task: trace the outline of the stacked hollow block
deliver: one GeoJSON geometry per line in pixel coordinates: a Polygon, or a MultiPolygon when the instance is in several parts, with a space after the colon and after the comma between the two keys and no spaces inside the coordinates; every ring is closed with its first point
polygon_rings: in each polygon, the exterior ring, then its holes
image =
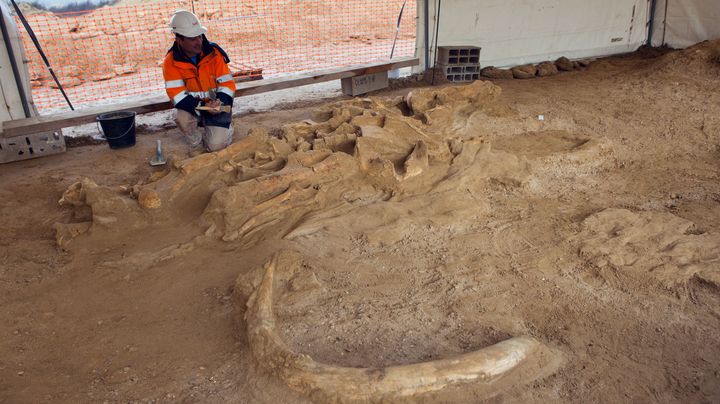
{"type": "Polygon", "coordinates": [[[459,82],[465,82],[479,79],[480,75],[480,65],[479,61],[481,48],[472,46],[443,46],[438,48],[438,53],[437,66],[445,75],[448,81],[459,82]]]}

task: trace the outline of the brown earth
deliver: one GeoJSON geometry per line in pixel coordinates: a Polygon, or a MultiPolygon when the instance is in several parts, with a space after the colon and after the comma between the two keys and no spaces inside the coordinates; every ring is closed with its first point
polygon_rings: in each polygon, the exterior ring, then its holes
{"type": "Polygon", "coordinates": [[[397,90],[365,99],[335,100],[325,105],[248,115],[235,120],[236,133],[251,133],[224,152],[190,158],[175,129],[140,136],[134,149],[110,150],[103,145],[71,148],[66,154],[0,166],[3,232],[0,236],[0,331],[0,402],[180,401],[201,402],[307,402],[309,398],[288,388],[267,363],[255,361],[244,321],[245,300],[254,293],[264,264],[277,252],[292,250],[297,276],[275,286],[274,306],[279,335],[289,348],[328,365],[355,367],[383,367],[451,357],[514,337],[530,336],[559,354],[563,362],[554,374],[515,379],[488,390],[471,383],[446,395],[416,396],[418,402],[711,402],[720,401],[720,308],[720,42],[669,53],[647,52],[595,61],[588,69],[530,80],[480,82],[473,85],[397,90]],[[157,137],[173,157],[167,168],[155,171],[147,164],[157,137]]]}

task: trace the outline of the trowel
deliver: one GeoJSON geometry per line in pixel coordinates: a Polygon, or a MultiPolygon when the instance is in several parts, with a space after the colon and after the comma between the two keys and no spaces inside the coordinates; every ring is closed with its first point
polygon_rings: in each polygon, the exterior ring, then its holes
{"type": "Polygon", "coordinates": [[[166,163],[166,159],[162,152],[161,140],[157,139],[156,155],[151,158],[150,163],[151,166],[156,166],[165,165],[166,163]]]}
{"type": "MultiPolygon", "coordinates": [[[[232,105],[224,105],[223,106],[221,102],[220,106],[213,108],[206,106],[198,106],[194,109],[201,111],[211,111],[228,113],[232,113],[232,105]]],[[[217,96],[218,88],[208,89],[208,99],[212,101],[217,101],[217,96]]]]}
{"type": "Polygon", "coordinates": [[[222,105],[215,108],[213,108],[205,106],[199,106],[195,108],[196,110],[205,111],[216,111],[220,112],[231,113],[232,111],[232,106],[228,105],[222,105]]]}

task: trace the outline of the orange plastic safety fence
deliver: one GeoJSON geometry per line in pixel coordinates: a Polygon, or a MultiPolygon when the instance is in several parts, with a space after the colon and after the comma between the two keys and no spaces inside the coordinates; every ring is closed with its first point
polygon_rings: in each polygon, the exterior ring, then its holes
{"type": "MultiPolygon", "coordinates": [[[[225,49],[231,60],[230,68],[236,76],[253,79],[385,60],[389,58],[396,30],[396,22],[404,0],[194,0],[164,0],[150,1],[122,0],[112,5],[84,12],[54,13],[26,9],[25,16],[72,103],[79,108],[120,101],[163,91],[161,63],[174,38],[167,24],[173,12],[179,9],[194,10],[208,30],[207,38],[225,49]]],[[[41,112],[67,109],[66,103],[27,33],[18,21],[31,72],[33,101],[41,112]]],[[[407,0],[393,57],[412,56],[415,52],[416,20],[416,0],[407,0]]]]}

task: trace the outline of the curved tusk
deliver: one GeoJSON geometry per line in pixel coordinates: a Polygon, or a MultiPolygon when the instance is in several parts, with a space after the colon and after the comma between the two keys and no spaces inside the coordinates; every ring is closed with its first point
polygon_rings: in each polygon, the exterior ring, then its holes
{"type": "Polygon", "coordinates": [[[291,351],[278,335],[272,306],[274,275],[280,253],[266,263],[264,276],[258,288],[248,301],[246,316],[250,347],[257,361],[263,366],[281,378],[293,389],[302,393],[341,402],[390,400],[438,391],[452,385],[476,382],[488,383],[498,379],[515,369],[529,358],[533,358],[533,367],[537,367],[535,378],[539,376],[543,367],[551,366],[555,370],[560,361],[549,349],[535,339],[526,336],[512,338],[482,349],[450,358],[414,364],[376,368],[356,368],[333,366],[316,362],[309,356],[291,351]]]}

